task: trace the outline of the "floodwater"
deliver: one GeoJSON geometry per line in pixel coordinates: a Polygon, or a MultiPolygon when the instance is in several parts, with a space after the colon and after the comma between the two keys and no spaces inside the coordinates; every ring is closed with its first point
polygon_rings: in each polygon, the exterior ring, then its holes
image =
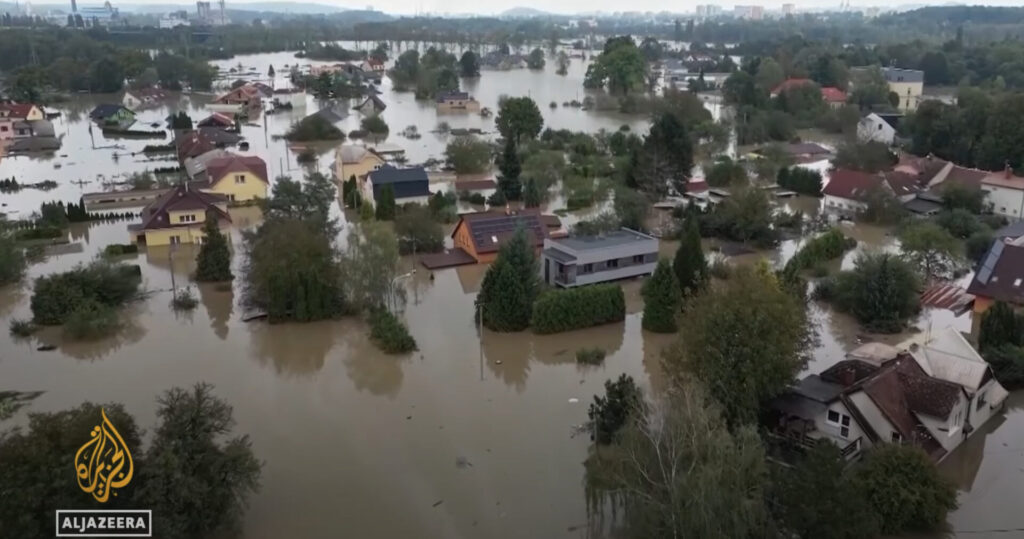
{"type": "MultiPolygon", "coordinates": [[[[580,537],[586,534],[582,465],[590,441],[573,430],[586,421],[586,407],[607,380],[626,372],[654,393],[666,386],[657,359],[673,338],[640,330],[639,281],[624,282],[628,313],[625,322],[557,335],[478,333],[473,321],[473,301],[486,267],[473,266],[430,272],[421,268],[406,282],[408,299],[403,315],[421,350],[406,356],[383,356],[368,342],[366,325],[356,319],[285,325],[241,322],[239,283],[228,291],[188,282],[196,251],[186,245],[175,251],[154,247],[124,260],[141,265],[148,298],[124,309],[125,328],[115,336],[95,342],[62,342],[59,330],[50,329],[29,340],[16,339],[0,329],[0,389],[45,391],[25,411],[57,411],[88,402],[122,401],[144,429],[155,427],[156,396],[165,389],[207,381],[235,408],[236,432],[250,434],[255,454],[264,462],[262,486],[244,517],[245,539],[289,537],[580,537]],[[175,313],[170,307],[172,285],[193,287],[201,303],[192,313],[175,313]],[[609,352],[603,366],[588,367],[575,364],[575,350],[595,345],[609,352]],[[36,351],[40,344],[56,344],[55,352],[36,351]]],[[[997,419],[950,456],[943,468],[961,487],[961,507],[949,520],[956,530],[1024,527],[1016,506],[1024,493],[1018,475],[1024,467],[1024,449],[1015,441],[1024,427],[1021,393],[1012,396],[1005,419],[997,419]]],[[[66,134],[64,148],[52,158],[17,157],[0,160],[0,177],[18,176],[19,181],[57,180],[61,186],[49,193],[27,190],[0,198],[14,217],[30,213],[44,200],[72,200],[99,187],[94,178],[167,165],[116,154],[137,151],[151,140],[104,140],[96,129],[96,147],[119,143],[125,148],[92,150],[85,117],[94,104],[110,99],[75,96],[57,127],[66,134]],[[95,181],[81,186],[70,182],[79,179],[95,181]]],[[[542,106],[545,101],[574,99],[586,68],[576,59],[568,77],[524,71],[488,72],[468,90],[493,110],[500,94],[534,94],[549,126],[592,131],[628,123],[643,131],[644,118],[542,106]]],[[[24,284],[0,288],[1,322],[30,317],[31,280],[93,259],[106,244],[127,242],[126,222],[72,225],[68,239],[81,246],[80,252],[56,255],[31,266],[24,284]]],[[[439,120],[432,108],[389,90],[384,82],[385,117],[395,133],[411,123],[419,125],[424,138],[412,142],[393,134],[389,140],[407,148],[413,163],[443,152],[444,140],[425,129],[439,120]]],[[[819,339],[809,373],[828,367],[866,337],[849,317],[814,304],[819,339]]],[[[291,150],[269,138],[318,106],[310,97],[306,109],[267,117],[267,138],[262,125],[242,127],[253,152],[265,157],[273,172],[298,172],[291,150]]],[[[848,230],[862,245],[836,265],[847,268],[861,249],[896,249],[896,241],[885,229],[857,226],[848,230]]],[[[297,62],[287,53],[235,58],[220,64],[253,66],[260,72],[297,62]]],[[[917,328],[970,327],[970,319],[932,310],[917,320],[917,328]]],[[[258,209],[233,209],[235,252],[240,251],[240,229],[259,223],[258,209]]],[[[781,265],[799,248],[800,240],[787,240],[773,253],[758,253],[781,265]]],[[[800,197],[783,202],[790,209],[816,213],[818,200],[800,197]]],[[[443,118],[455,127],[490,127],[477,116],[443,118]]],[[[196,119],[205,116],[200,96],[177,103],[196,119]]],[[[161,121],[173,107],[144,112],[145,121],[161,121]]],[[[325,150],[318,165],[325,170],[334,155],[325,150]]],[[[346,120],[346,131],[359,122],[354,112],[346,120]]],[[[402,273],[414,268],[413,260],[403,259],[402,273]]],[[[7,424],[25,424],[24,411],[7,424]]],[[[664,241],[663,254],[672,254],[675,245],[664,241]]]]}

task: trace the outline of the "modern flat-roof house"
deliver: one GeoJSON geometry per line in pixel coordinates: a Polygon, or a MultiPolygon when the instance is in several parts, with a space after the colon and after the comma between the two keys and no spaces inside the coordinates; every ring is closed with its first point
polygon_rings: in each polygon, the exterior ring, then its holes
{"type": "Polygon", "coordinates": [[[555,239],[545,238],[541,258],[541,276],[546,284],[567,288],[653,274],[658,258],[658,240],[651,236],[626,228],[597,236],[573,236],[555,239]]]}
{"type": "Polygon", "coordinates": [[[480,103],[466,92],[448,92],[439,95],[436,99],[436,108],[438,112],[480,112],[480,103]]]}
{"type": "Polygon", "coordinates": [[[376,202],[384,186],[391,185],[394,193],[396,204],[414,203],[423,204],[427,203],[430,196],[429,181],[424,167],[397,168],[390,165],[383,165],[368,173],[362,188],[364,199],[376,202]]]}
{"type": "Polygon", "coordinates": [[[454,246],[463,250],[479,263],[487,263],[495,260],[501,244],[510,237],[521,227],[525,230],[528,238],[538,251],[542,248],[547,237],[547,230],[538,210],[522,210],[517,212],[481,212],[462,214],[452,233],[454,246]]]}

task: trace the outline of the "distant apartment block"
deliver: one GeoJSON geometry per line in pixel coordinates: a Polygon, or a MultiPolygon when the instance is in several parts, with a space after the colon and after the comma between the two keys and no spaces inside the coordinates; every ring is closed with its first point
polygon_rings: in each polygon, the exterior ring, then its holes
{"type": "Polygon", "coordinates": [[[541,276],[547,284],[566,288],[652,274],[658,261],[658,240],[651,236],[626,228],[596,236],[577,236],[555,239],[546,237],[541,254],[541,276]]]}

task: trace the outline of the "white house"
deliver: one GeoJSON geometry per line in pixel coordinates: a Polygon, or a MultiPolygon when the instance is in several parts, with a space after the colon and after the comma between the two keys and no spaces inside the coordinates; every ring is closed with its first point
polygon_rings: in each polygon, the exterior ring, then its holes
{"type": "Polygon", "coordinates": [[[991,368],[957,330],[951,328],[932,334],[919,335],[894,347],[879,343],[869,343],[849,353],[847,358],[819,374],[807,376],[771,404],[777,421],[772,427],[773,434],[807,447],[824,439],[836,444],[845,458],[855,458],[863,449],[882,443],[904,443],[918,446],[936,461],[941,460],[962,443],[974,431],[993,417],[1003,405],[1008,394],[994,378],[991,368]]]}
{"type": "Polygon", "coordinates": [[[881,142],[889,145],[893,144],[896,136],[897,128],[900,115],[884,114],[880,114],[872,112],[860,120],[857,127],[857,133],[858,139],[862,142],[881,142]]]}
{"type": "Polygon", "coordinates": [[[981,188],[985,193],[985,199],[994,213],[1016,219],[1024,218],[1024,177],[1014,175],[1011,167],[1007,166],[1004,171],[991,173],[981,180],[981,188]]]}

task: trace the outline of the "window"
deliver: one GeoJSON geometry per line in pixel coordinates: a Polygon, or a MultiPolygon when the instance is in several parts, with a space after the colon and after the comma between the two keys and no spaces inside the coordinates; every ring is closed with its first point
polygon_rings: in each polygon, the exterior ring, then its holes
{"type": "Polygon", "coordinates": [[[829,409],[827,418],[828,422],[838,424],[840,419],[840,415],[842,415],[837,412],[829,409]]]}
{"type": "Polygon", "coordinates": [[[179,216],[179,222],[183,223],[190,222],[195,222],[197,217],[193,214],[185,214],[187,215],[183,215],[179,216]]]}
{"type": "Polygon", "coordinates": [[[902,437],[900,433],[893,431],[891,434],[891,443],[898,444],[902,442],[902,437]]]}
{"type": "Polygon", "coordinates": [[[242,174],[237,174],[239,175],[235,175],[235,184],[244,184],[245,182],[245,176],[242,174]]]}
{"type": "Polygon", "coordinates": [[[180,236],[170,236],[170,244],[173,245],[178,245],[181,243],[180,236]]]}
{"type": "Polygon", "coordinates": [[[848,438],[850,433],[850,428],[851,420],[850,416],[841,413],[834,410],[828,410],[826,422],[839,427],[839,433],[842,438],[848,438]]]}
{"type": "Polygon", "coordinates": [[[618,263],[618,259],[611,259],[606,262],[606,266],[609,268],[617,268],[619,264],[618,263]]]}
{"type": "Polygon", "coordinates": [[[229,201],[235,201],[235,195],[233,194],[228,194],[227,197],[229,201]]]}
{"type": "Polygon", "coordinates": [[[593,265],[590,263],[583,265],[583,273],[591,273],[593,270],[593,265]]]}
{"type": "Polygon", "coordinates": [[[642,264],[644,261],[644,255],[634,255],[633,258],[633,263],[636,264],[642,264]]]}

